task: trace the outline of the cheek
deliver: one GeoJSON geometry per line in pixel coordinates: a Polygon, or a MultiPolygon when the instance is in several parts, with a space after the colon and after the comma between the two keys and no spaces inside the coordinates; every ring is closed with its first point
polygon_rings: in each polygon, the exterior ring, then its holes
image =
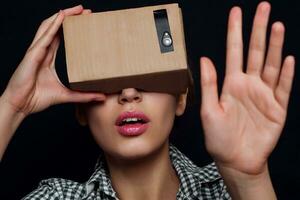
{"type": "Polygon", "coordinates": [[[98,143],[104,143],[100,140],[104,140],[106,141],[112,136],[111,132],[113,131],[115,122],[114,121],[117,117],[117,112],[113,109],[114,107],[109,105],[113,102],[109,101],[106,101],[105,104],[94,105],[90,107],[87,111],[87,120],[92,134],[98,143]]]}
{"type": "Polygon", "coordinates": [[[148,111],[151,113],[151,117],[155,126],[156,131],[160,134],[165,134],[168,136],[172,128],[175,116],[176,108],[176,102],[174,97],[172,96],[168,96],[164,98],[162,98],[161,97],[159,101],[153,101],[158,103],[148,111]]]}

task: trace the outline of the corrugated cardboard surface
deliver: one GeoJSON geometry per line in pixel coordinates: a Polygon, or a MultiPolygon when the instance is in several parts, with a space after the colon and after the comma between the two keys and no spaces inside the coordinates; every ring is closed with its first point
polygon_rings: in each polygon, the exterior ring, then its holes
{"type": "Polygon", "coordinates": [[[124,88],[133,87],[149,91],[166,92],[176,93],[185,91],[187,87],[189,79],[187,69],[187,62],[181,11],[177,4],[168,4],[164,5],[147,7],[90,14],[89,15],[71,16],[66,18],[63,25],[66,53],[68,76],[71,88],[76,90],[91,91],[99,91],[109,93],[116,92],[124,88]],[[173,41],[174,51],[166,53],[161,53],[158,41],[153,12],[153,10],[166,9],[172,37],[173,41]]]}

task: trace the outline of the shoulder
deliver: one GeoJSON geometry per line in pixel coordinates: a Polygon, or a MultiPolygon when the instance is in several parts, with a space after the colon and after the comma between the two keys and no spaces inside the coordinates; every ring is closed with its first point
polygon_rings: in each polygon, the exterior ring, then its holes
{"type": "Polygon", "coordinates": [[[214,162],[209,164],[205,166],[200,167],[193,163],[187,156],[174,146],[170,144],[170,158],[171,156],[172,163],[179,175],[181,174],[185,174],[189,176],[191,176],[197,179],[197,181],[204,182],[212,182],[216,180],[221,179],[220,173],[219,173],[215,163],[214,162]]]}
{"type": "Polygon", "coordinates": [[[230,199],[225,183],[221,176],[215,163],[214,162],[204,166],[200,167],[195,164],[187,157],[174,146],[172,144],[170,147],[170,154],[173,165],[179,177],[181,183],[180,190],[178,196],[182,198],[201,199],[230,199]]]}
{"type": "Polygon", "coordinates": [[[84,196],[85,192],[85,185],[74,181],[58,178],[52,178],[50,179],[42,180],[39,184],[38,188],[23,198],[24,200],[45,199],[62,199],[67,200],[76,199],[80,199],[84,196]]]}
{"type": "Polygon", "coordinates": [[[202,167],[195,166],[188,172],[186,172],[186,176],[182,180],[186,183],[185,190],[185,194],[188,194],[194,198],[197,199],[213,199],[220,200],[231,199],[224,181],[219,173],[215,163],[211,163],[207,165],[202,167]],[[193,192],[189,194],[190,193],[187,191],[193,191],[193,192]]]}

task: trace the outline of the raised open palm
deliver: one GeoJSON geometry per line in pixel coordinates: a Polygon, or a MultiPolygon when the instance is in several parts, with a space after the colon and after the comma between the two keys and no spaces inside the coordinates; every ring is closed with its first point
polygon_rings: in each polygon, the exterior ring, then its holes
{"type": "Polygon", "coordinates": [[[270,6],[268,2],[263,2],[258,6],[254,21],[250,42],[247,66],[245,73],[243,69],[242,15],[240,8],[236,7],[232,9],[229,16],[227,42],[226,74],[220,98],[218,95],[217,89],[216,72],[213,63],[207,58],[201,58],[201,81],[202,95],[201,116],[204,128],[206,146],[209,152],[219,166],[229,168],[244,173],[253,175],[261,173],[267,167],[267,159],[274,148],[279,138],[285,122],[289,97],[294,73],[294,58],[291,56],[286,57],[282,64],[282,49],[284,37],[284,27],[281,22],[277,22],[272,25],[271,35],[269,42],[268,52],[266,54],[266,34],[268,21],[270,10],[270,6]]]}

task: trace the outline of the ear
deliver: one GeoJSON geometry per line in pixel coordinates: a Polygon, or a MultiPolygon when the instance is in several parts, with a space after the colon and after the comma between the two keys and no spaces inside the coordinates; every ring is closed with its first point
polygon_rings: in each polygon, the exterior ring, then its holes
{"type": "Polygon", "coordinates": [[[181,116],[184,112],[186,107],[187,97],[187,92],[183,94],[181,94],[179,95],[177,101],[176,114],[175,112],[176,116],[181,116]]]}
{"type": "Polygon", "coordinates": [[[75,114],[78,121],[81,126],[86,126],[87,124],[86,116],[82,105],[80,105],[76,104],[75,110],[75,114]]]}

